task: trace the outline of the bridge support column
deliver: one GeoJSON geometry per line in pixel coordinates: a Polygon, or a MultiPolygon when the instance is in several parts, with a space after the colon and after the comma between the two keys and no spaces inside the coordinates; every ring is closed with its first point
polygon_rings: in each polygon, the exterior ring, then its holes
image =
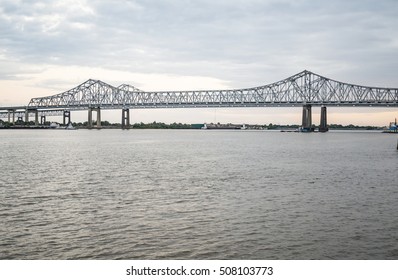
{"type": "Polygon", "coordinates": [[[303,106],[302,121],[302,131],[305,132],[309,132],[313,131],[312,124],[312,106],[310,105],[305,105],[303,106]]]}
{"type": "Polygon", "coordinates": [[[35,114],[35,120],[34,122],[36,126],[39,124],[38,117],[38,113],[39,113],[37,109],[30,109],[32,110],[26,109],[25,112],[25,122],[28,126],[29,124],[29,113],[31,112],[35,114]]]}
{"type": "Polygon", "coordinates": [[[35,125],[37,126],[39,124],[38,115],[38,110],[33,111],[35,112],[35,125]]]}
{"type": "Polygon", "coordinates": [[[101,128],[101,111],[99,106],[97,109],[97,128],[101,128]]]}
{"type": "Polygon", "coordinates": [[[8,123],[9,123],[11,122],[11,118],[9,117],[11,117],[11,113],[12,113],[12,124],[15,124],[15,110],[8,110],[8,123]]]}
{"type": "Polygon", "coordinates": [[[328,131],[327,122],[327,110],[326,106],[322,106],[321,108],[320,121],[319,132],[326,132],[328,131]]]}
{"type": "Polygon", "coordinates": [[[71,112],[67,110],[66,110],[64,111],[63,112],[63,125],[69,125],[71,122],[71,112]],[[67,123],[66,121],[67,118],[67,123]]]}
{"type": "Polygon", "coordinates": [[[123,110],[122,108],[122,128],[129,128],[130,126],[130,117],[129,110],[128,108],[124,108],[123,110]]]}
{"type": "Polygon", "coordinates": [[[92,116],[92,112],[95,111],[97,112],[97,123],[96,127],[99,128],[101,128],[101,114],[100,107],[95,108],[91,108],[91,106],[88,110],[88,126],[89,128],[93,128],[92,116]]]}
{"type": "Polygon", "coordinates": [[[92,128],[92,109],[90,106],[88,109],[88,127],[91,128],[92,128]]]}
{"type": "Polygon", "coordinates": [[[46,123],[46,116],[44,115],[42,115],[40,119],[40,124],[43,125],[46,123]]]}
{"type": "Polygon", "coordinates": [[[27,108],[25,111],[25,123],[28,124],[29,120],[29,112],[27,108]]]}

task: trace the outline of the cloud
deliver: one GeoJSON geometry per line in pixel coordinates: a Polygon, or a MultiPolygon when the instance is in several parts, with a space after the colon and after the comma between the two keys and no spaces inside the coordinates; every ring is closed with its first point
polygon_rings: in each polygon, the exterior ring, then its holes
{"type": "Polygon", "coordinates": [[[311,1],[249,1],[245,0],[221,1],[174,1],[33,1],[4,1],[0,15],[0,23],[4,28],[1,43],[13,56],[29,63],[42,63],[64,65],[81,65],[138,72],[203,75],[244,84],[259,82],[266,73],[270,78],[267,82],[305,69],[327,71],[333,74],[341,70],[358,71],[380,64],[380,60],[391,65],[389,69],[398,65],[386,56],[397,53],[397,45],[393,41],[398,35],[395,29],[398,21],[393,12],[397,7],[396,1],[378,1],[377,6],[371,1],[334,1],[320,3],[311,1]]]}
{"type": "Polygon", "coordinates": [[[394,0],[313,1],[305,0],[231,0],[227,1],[201,0],[126,0],[114,1],[86,0],[42,1],[2,0],[0,6],[0,81],[17,79],[33,87],[63,91],[89,78],[102,79],[106,82],[132,83],[145,89],[200,88],[222,87],[241,88],[271,83],[306,69],[337,80],[366,85],[397,87],[396,78],[398,47],[398,18],[396,14],[398,2],[394,0]]]}
{"type": "Polygon", "coordinates": [[[73,30],[73,25],[79,23],[79,17],[83,16],[81,10],[69,8],[64,2],[44,1],[39,2],[31,1],[3,1],[0,12],[0,23],[3,27],[2,33],[4,33],[0,40],[1,45],[6,48],[12,59],[16,59],[27,63],[44,63],[49,62],[60,56],[71,57],[75,56],[76,44],[76,40],[73,35],[79,34],[73,30]]]}

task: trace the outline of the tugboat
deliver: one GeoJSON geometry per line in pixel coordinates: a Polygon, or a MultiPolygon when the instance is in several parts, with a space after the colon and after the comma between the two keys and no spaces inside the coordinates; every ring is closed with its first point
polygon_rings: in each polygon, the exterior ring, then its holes
{"type": "Polygon", "coordinates": [[[398,133],[397,119],[395,119],[395,122],[391,122],[388,128],[384,129],[383,132],[384,133],[398,133]]]}

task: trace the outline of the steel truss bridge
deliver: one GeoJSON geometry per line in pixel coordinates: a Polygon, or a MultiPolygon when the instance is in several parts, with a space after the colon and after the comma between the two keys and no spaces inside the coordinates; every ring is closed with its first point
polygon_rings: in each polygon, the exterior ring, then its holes
{"type": "Polygon", "coordinates": [[[27,106],[9,107],[0,107],[0,118],[7,118],[10,122],[10,115],[21,119],[24,115],[26,122],[30,116],[34,115],[37,124],[39,116],[44,117],[54,115],[62,115],[70,121],[70,111],[83,110],[89,110],[89,123],[91,124],[92,110],[97,111],[97,124],[100,125],[100,109],[122,109],[122,124],[129,124],[129,109],[144,108],[192,108],[215,107],[280,107],[303,106],[303,127],[312,126],[311,115],[311,106],[320,106],[325,109],[324,116],[326,123],[326,106],[394,106],[398,106],[398,88],[391,88],[373,87],[350,84],[333,80],[306,70],[275,83],[257,87],[241,89],[184,91],[143,91],[133,86],[125,84],[115,87],[99,80],[89,80],[68,91],[47,97],[32,98],[27,106]]]}

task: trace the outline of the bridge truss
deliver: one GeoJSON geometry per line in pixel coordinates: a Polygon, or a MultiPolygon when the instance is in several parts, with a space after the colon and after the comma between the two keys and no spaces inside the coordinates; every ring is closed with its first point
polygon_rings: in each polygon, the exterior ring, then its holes
{"type": "MultiPolygon", "coordinates": [[[[32,98],[27,106],[11,107],[0,107],[0,118],[15,119],[17,116],[20,120],[24,115],[26,122],[32,114],[38,123],[39,116],[63,115],[70,120],[70,111],[83,110],[89,110],[89,122],[93,110],[98,112],[97,122],[100,124],[100,109],[123,109],[122,121],[129,123],[129,114],[127,110],[137,108],[174,108],[229,107],[260,107],[275,106],[280,107],[303,106],[303,126],[311,126],[311,106],[375,106],[394,107],[398,106],[398,88],[391,88],[373,87],[350,84],[333,80],[306,70],[283,80],[263,86],[243,89],[213,90],[181,91],[143,91],[133,86],[125,84],[115,87],[99,80],[89,80],[68,91],[51,96],[32,98]]],[[[324,113],[324,122],[326,122],[326,107],[324,113]]]]}
{"type": "Polygon", "coordinates": [[[304,104],[334,106],[398,106],[398,88],[369,87],[345,83],[332,80],[305,70],[284,80],[264,86],[244,89],[220,90],[178,91],[143,91],[131,86],[125,85],[115,87],[98,80],[90,80],[68,91],[52,96],[37,98],[32,98],[27,108],[43,109],[48,108],[61,108],[76,110],[92,107],[99,107],[104,109],[129,108],[165,108],[188,107],[249,107],[306,105],[304,104]]]}

